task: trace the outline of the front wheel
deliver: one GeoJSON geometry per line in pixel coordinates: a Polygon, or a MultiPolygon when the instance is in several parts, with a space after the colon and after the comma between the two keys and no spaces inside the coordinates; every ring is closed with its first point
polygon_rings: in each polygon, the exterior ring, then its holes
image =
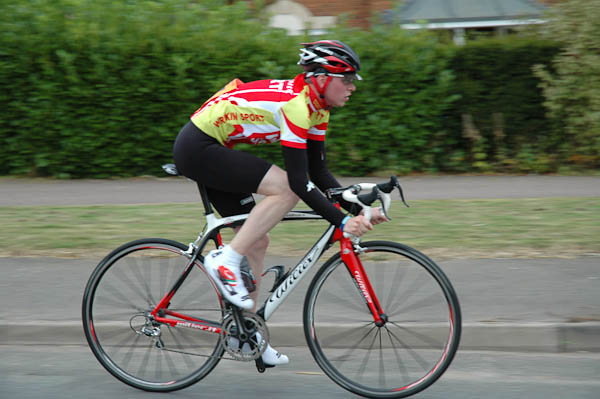
{"type": "Polygon", "coordinates": [[[95,269],[86,287],[82,307],[82,316],[85,335],[89,345],[97,359],[112,375],[131,386],[148,391],[172,391],[187,387],[207,375],[220,360],[223,350],[219,334],[193,328],[177,327],[157,322],[150,313],[166,295],[176,288],[176,292],[161,314],[172,312],[188,320],[199,320],[212,321],[216,326],[223,317],[223,305],[219,294],[197,260],[189,269],[190,255],[184,252],[188,247],[178,242],[161,239],[144,239],[125,244],[108,255],[95,269]],[[186,276],[184,270],[190,270],[186,276]]]}
{"type": "Polygon", "coordinates": [[[304,308],[304,329],[308,345],[316,361],[325,373],[343,388],[362,396],[376,398],[400,398],[412,395],[428,387],[440,377],[450,364],[458,348],[461,331],[461,315],[459,303],[454,290],[444,273],[433,261],[414,249],[397,243],[380,241],[361,243],[362,250],[357,254],[385,315],[386,322],[377,326],[361,292],[361,283],[354,279],[338,253],[328,260],[316,274],[307,292],[304,308]]]}

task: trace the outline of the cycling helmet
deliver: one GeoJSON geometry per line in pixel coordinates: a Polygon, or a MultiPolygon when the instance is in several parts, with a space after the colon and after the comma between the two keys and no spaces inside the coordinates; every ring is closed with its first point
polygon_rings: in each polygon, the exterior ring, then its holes
{"type": "Polygon", "coordinates": [[[334,40],[322,40],[309,43],[301,43],[304,47],[301,49],[300,58],[298,64],[304,67],[306,71],[315,74],[342,74],[355,73],[357,79],[361,79],[356,72],[360,70],[360,61],[358,55],[347,45],[340,41],[334,40]]]}
{"type": "Polygon", "coordinates": [[[302,43],[299,64],[306,70],[306,78],[310,78],[319,96],[321,104],[324,108],[329,108],[325,100],[325,91],[330,82],[333,77],[349,77],[350,79],[363,80],[357,73],[360,69],[360,61],[358,55],[347,45],[340,41],[334,40],[322,40],[309,43],[302,43]],[[326,75],[329,77],[321,87],[314,77],[318,75],[326,75]]]}

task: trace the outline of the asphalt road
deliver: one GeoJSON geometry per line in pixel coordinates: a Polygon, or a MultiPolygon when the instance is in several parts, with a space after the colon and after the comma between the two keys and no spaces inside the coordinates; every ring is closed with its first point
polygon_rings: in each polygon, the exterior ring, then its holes
{"type": "MultiPolygon", "coordinates": [[[[469,337],[467,327],[463,332],[464,343],[450,368],[440,381],[416,397],[423,398],[551,398],[600,398],[600,357],[598,341],[600,297],[598,286],[600,269],[597,256],[574,259],[535,259],[452,260],[441,262],[460,295],[464,320],[490,329],[469,337]],[[522,341],[528,350],[539,344],[545,349],[548,332],[553,338],[550,352],[565,350],[569,353],[509,352],[506,347],[522,341]],[[486,348],[496,342],[503,344],[504,352],[477,351],[477,337],[486,337],[486,348]],[[503,328],[525,323],[529,332],[516,330],[503,328]],[[576,345],[583,342],[595,352],[581,352],[576,345]]],[[[0,398],[107,398],[168,397],[162,394],[149,394],[129,387],[111,377],[99,364],[86,346],[78,344],[82,338],[78,313],[84,284],[97,259],[66,260],[54,259],[0,258],[0,302],[4,305],[0,311],[0,398]],[[77,324],[76,345],[66,345],[59,331],[51,328],[56,321],[77,324]],[[35,330],[26,324],[30,321],[36,323],[35,330]],[[35,343],[45,336],[44,345],[35,343]]],[[[171,398],[252,398],[256,397],[273,398],[348,398],[357,397],[340,388],[322,374],[302,342],[290,347],[280,347],[285,340],[273,335],[274,345],[290,356],[293,363],[258,375],[252,365],[223,361],[208,378],[187,389],[167,396],[171,398]]],[[[60,181],[2,178],[0,182],[0,206],[186,202],[198,202],[195,185],[184,179],[145,179],[60,181]]],[[[409,177],[400,179],[408,199],[600,197],[600,177],[522,176],[409,177]]],[[[295,293],[289,301],[299,319],[303,293],[295,293]]],[[[342,184],[382,179],[342,179],[342,184]]]]}
{"type": "MultiPolygon", "coordinates": [[[[268,370],[263,374],[258,374],[252,363],[243,364],[231,361],[222,361],[210,375],[193,386],[175,393],[163,394],[149,393],[132,388],[111,377],[96,361],[87,347],[77,346],[0,346],[1,355],[0,370],[0,398],[33,399],[77,399],[81,398],[96,399],[116,398],[123,399],[148,398],[201,398],[205,399],[240,398],[287,398],[291,399],[318,398],[360,398],[340,388],[324,375],[315,363],[306,347],[282,348],[291,358],[291,364],[268,370]]],[[[537,354],[498,352],[460,351],[450,368],[434,385],[412,397],[434,399],[522,399],[594,399],[600,397],[600,354],[575,353],[569,354],[537,354]]]]}

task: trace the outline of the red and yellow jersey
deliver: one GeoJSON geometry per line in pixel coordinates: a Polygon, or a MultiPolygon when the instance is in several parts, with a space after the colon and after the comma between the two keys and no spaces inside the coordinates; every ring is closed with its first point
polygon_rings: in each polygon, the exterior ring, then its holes
{"type": "Polygon", "coordinates": [[[280,141],[283,146],[305,149],[307,140],[324,141],[330,112],[322,107],[318,99],[304,80],[304,74],[300,74],[293,80],[266,80],[244,83],[237,79],[231,82],[207,101],[191,117],[191,121],[200,129],[227,147],[232,147],[238,143],[262,144],[280,141]]]}

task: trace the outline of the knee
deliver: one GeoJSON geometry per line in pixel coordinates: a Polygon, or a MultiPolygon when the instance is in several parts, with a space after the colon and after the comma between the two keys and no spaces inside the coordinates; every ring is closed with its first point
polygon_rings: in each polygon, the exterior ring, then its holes
{"type": "Polygon", "coordinates": [[[286,204],[291,209],[298,203],[299,198],[291,188],[289,187],[288,176],[286,172],[277,166],[273,166],[268,172],[266,176],[263,179],[258,188],[258,193],[267,196],[276,196],[280,202],[286,204]]]}
{"type": "Polygon", "coordinates": [[[287,186],[287,188],[281,195],[283,202],[284,200],[286,204],[288,204],[290,209],[292,209],[299,201],[299,197],[293,192],[289,186],[287,186]]]}

